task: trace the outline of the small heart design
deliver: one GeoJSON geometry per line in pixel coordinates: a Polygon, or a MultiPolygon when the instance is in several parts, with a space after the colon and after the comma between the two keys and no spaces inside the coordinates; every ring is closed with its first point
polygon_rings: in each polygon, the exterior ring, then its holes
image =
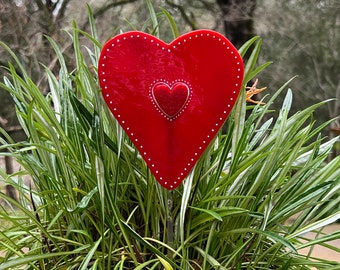
{"type": "Polygon", "coordinates": [[[208,30],[198,30],[184,34],[168,44],[153,36],[142,32],[136,31],[127,32],[114,37],[105,44],[101,53],[98,65],[98,76],[104,99],[112,113],[136,147],[152,173],[160,184],[167,189],[174,189],[184,180],[225,121],[236,102],[243,81],[243,65],[242,60],[238,52],[230,42],[222,35],[216,32],[208,30]]]}
{"type": "Polygon", "coordinates": [[[152,88],[151,94],[156,106],[164,115],[166,117],[171,120],[180,114],[184,109],[186,105],[189,100],[190,92],[189,86],[183,82],[176,82],[171,86],[164,82],[157,82],[152,88]]]}

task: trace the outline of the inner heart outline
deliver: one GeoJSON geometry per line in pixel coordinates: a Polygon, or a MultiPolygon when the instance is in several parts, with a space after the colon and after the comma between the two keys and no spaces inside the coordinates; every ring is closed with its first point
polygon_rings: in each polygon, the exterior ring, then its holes
{"type": "Polygon", "coordinates": [[[152,103],[156,109],[156,110],[160,112],[162,116],[164,116],[167,120],[172,121],[181,115],[190,102],[192,94],[192,87],[187,81],[179,79],[171,82],[167,82],[169,81],[162,79],[156,81],[150,86],[149,93],[150,98],[152,103]],[[162,104],[162,102],[166,102],[166,100],[162,100],[160,95],[156,94],[157,87],[161,87],[165,86],[169,92],[170,96],[168,96],[169,100],[167,100],[168,104],[162,104]],[[179,100],[178,99],[176,103],[175,97],[176,93],[172,93],[179,87],[184,88],[187,92],[184,100],[179,100]]]}

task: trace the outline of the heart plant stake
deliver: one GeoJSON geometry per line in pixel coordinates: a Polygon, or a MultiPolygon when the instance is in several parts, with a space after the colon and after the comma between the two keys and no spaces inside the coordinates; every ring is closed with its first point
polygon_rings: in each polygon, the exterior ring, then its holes
{"type": "Polygon", "coordinates": [[[240,55],[233,45],[223,36],[216,32],[208,30],[198,30],[184,34],[168,44],[151,35],[142,32],[132,31],[117,35],[105,44],[101,53],[98,66],[98,74],[103,96],[109,108],[138,150],[159,183],[167,189],[174,189],[183,181],[223,124],[228,116],[236,101],[242,84],[243,76],[243,63],[240,55]]]}

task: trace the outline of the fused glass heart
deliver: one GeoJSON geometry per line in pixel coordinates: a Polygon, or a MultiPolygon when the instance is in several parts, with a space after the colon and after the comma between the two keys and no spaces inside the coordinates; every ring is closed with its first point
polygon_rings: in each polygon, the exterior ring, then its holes
{"type": "Polygon", "coordinates": [[[114,37],[105,44],[101,53],[98,65],[98,74],[103,96],[111,112],[123,128],[142,156],[152,173],[160,184],[167,189],[174,189],[184,180],[225,121],[234,105],[238,96],[242,84],[243,74],[243,65],[241,57],[235,48],[222,34],[209,30],[196,30],[183,35],[168,44],[153,36],[142,32],[136,31],[127,32],[114,37]]]}

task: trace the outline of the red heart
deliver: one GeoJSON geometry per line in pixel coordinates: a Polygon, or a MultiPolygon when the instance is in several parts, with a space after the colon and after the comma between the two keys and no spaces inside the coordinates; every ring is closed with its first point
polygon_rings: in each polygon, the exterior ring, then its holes
{"type": "Polygon", "coordinates": [[[162,113],[167,117],[171,119],[179,115],[184,109],[189,99],[190,93],[189,86],[182,82],[176,82],[174,85],[170,86],[166,83],[162,82],[157,82],[152,88],[151,95],[155,104],[162,113]]]}
{"type": "Polygon", "coordinates": [[[183,181],[216,134],[228,116],[236,101],[241,87],[243,76],[243,64],[239,53],[229,41],[219,33],[208,30],[197,30],[183,35],[168,44],[146,33],[135,31],[128,32],[116,36],[105,44],[101,53],[98,66],[98,73],[104,99],[113,114],[137,148],[155,177],[161,185],[168,189],[174,189],[183,181]]]}

